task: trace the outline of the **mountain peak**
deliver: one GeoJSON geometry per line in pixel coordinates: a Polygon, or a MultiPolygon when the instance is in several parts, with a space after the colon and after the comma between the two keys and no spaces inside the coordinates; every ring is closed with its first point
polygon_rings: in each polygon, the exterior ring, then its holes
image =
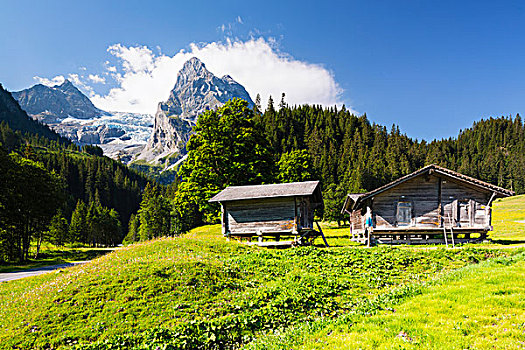
{"type": "Polygon", "coordinates": [[[184,63],[183,67],[180,72],[193,72],[200,73],[204,72],[208,73],[208,71],[204,63],[196,57],[192,57],[184,63]]]}
{"type": "Polygon", "coordinates": [[[211,72],[207,70],[205,64],[196,57],[192,57],[184,63],[183,68],[178,72],[176,84],[171,92],[170,99],[163,104],[163,110],[169,115],[181,115],[192,120],[194,123],[197,115],[208,109],[212,109],[219,106],[234,97],[238,97],[248,101],[250,105],[254,104],[244,87],[236,82],[229,75],[219,78],[211,72]]]}
{"type": "Polygon", "coordinates": [[[205,67],[205,65],[200,59],[196,57],[193,57],[189,59],[184,63],[184,67],[188,66],[197,67],[205,67]]]}
{"type": "Polygon", "coordinates": [[[65,79],[63,83],[58,86],[63,87],[75,86],[71,83],[71,81],[67,79],[66,79],[65,79]]]}
{"type": "Polygon", "coordinates": [[[198,116],[208,110],[212,110],[222,105],[233,98],[240,98],[245,100],[253,107],[253,102],[245,88],[227,75],[219,78],[206,69],[205,65],[198,58],[194,57],[184,63],[183,67],[178,73],[176,83],[167,101],[159,103],[155,119],[154,131],[146,147],[137,159],[157,162],[164,158],[170,161],[181,159],[186,152],[185,145],[191,134],[192,127],[196,124],[198,116]],[[167,155],[177,155],[172,157],[165,158],[167,155]]]}
{"type": "Polygon", "coordinates": [[[60,84],[52,87],[39,84],[27,89],[13,93],[13,96],[27,113],[33,117],[42,118],[42,121],[48,124],[69,117],[69,116],[82,119],[89,119],[103,114],[104,112],[96,108],[89,99],[77,88],[73,84],[70,80],[66,79],[60,84]]]}

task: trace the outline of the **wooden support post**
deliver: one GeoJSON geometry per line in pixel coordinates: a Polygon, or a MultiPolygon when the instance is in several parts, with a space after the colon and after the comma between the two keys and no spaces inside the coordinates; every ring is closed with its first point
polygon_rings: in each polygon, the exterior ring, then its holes
{"type": "Polygon", "coordinates": [[[442,203],[442,181],[441,177],[438,177],[438,211],[439,215],[438,217],[439,223],[439,227],[443,227],[444,226],[443,224],[444,220],[443,219],[444,211],[442,203]]]}
{"type": "Polygon", "coordinates": [[[263,242],[263,237],[261,232],[260,231],[256,231],[256,233],[258,237],[258,241],[259,243],[263,242]]]}
{"type": "Polygon", "coordinates": [[[485,208],[485,226],[491,226],[491,213],[492,215],[491,208],[491,204],[497,193],[493,192],[490,198],[487,203],[487,204],[485,208]]]}
{"type": "Polygon", "coordinates": [[[221,202],[221,215],[222,233],[224,235],[226,235],[229,230],[228,226],[227,215],[223,204],[221,202]]]}
{"type": "Polygon", "coordinates": [[[316,224],[319,230],[319,232],[320,232],[326,247],[330,247],[329,246],[326,239],[324,234],[318,222],[316,220],[316,224]]]}

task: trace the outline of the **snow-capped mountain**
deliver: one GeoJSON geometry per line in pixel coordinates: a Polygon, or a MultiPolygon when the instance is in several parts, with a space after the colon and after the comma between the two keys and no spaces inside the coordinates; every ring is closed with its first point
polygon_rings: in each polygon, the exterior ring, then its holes
{"type": "Polygon", "coordinates": [[[141,160],[149,163],[162,164],[167,167],[180,161],[186,153],[185,147],[199,114],[222,105],[229,100],[236,97],[246,100],[253,106],[253,102],[245,88],[228,75],[219,78],[206,69],[205,65],[198,58],[190,58],[178,73],[176,83],[167,101],[159,103],[156,115],[116,112],[106,112],[96,108],[90,100],[68,80],[61,84],[51,87],[39,84],[27,89],[11,94],[31,117],[49,125],[52,129],[76,143],[82,145],[88,144],[100,146],[106,155],[115,159],[120,159],[126,163],[136,160],[141,160]]]}
{"type": "Polygon", "coordinates": [[[121,159],[124,163],[128,163],[138,153],[144,148],[153,130],[153,116],[148,114],[129,113],[121,112],[105,112],[104,114],[91,119],[81,119],[69,117],[52,126],[55,131],[79,144],[91,144],[100,146],[103,150],[106,156],[116,159],[121,159]]]}
{"type": "Polygon", "coordinates": [[[119,158],[125,162],[129,162],[134,156],[144,148],[153,130],[153,116],[148,114],[127,113],[119,112],[106,112],[95,107],[88,97],[75,87],[69,80],[65,80],[62,84],[50,87],[40,84],[18,92],[13,92],[12,95],[20,105],[32,118],[50,126],[55,131],[81,145],[89,144],[100,146],[106,155],[115,159],[119,158]]]}
{"type": "Polygon", "coordinates": [[[167,101],[159,103],[154,123],[154,130],[146,146],[137,159],[168,166],[180,160],[185,154],[185,146],[190,136],[199,114],[222,105],[229,100],[236,97],[246,100],[253,106],[253,102],[245,88],[227,75],[219,78],[206,69],[205,65],[199,59],[194,57],[187,61],[177,75],[177,81],[167,101]]]}

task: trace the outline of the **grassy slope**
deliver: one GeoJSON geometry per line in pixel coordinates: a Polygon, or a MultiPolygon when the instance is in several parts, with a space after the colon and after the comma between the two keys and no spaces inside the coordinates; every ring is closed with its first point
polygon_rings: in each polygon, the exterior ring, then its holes
{"type": "MultiPolygon", "coordinates": [[[[327,319],[301,325],[280,335],[268,335],[249,345],[248,349],[317,349],[362,348],[366,349],[415,348],[435,349],[494,348],[525,348],[525,256],[522,252],[518,259],[513,258],[466,267],[451,280],[447,275],[442,283],[428,289],[415,290],[411,299],[399,305],[394,301],[391,306],[395,308],[396,312],[384,312],[374,316],[341,317],[334,320],[327,319]]],[[[509,244],[524,243],[525,236],[525,194],[496,201],[493,207],[493,222],[494,230],[489,237],[496,243],[509,244]]],[[[327,228],[328,235],[344,237],[344,229],[327,228]]],[[[497,248],[503,246],[491,245],[497,248]]]]}
{"type": "MultiPolygon", "coordinates": [[[[523,259],[506,268],[498,265],[469,269],[474,274],[428,291],[422,289],[423,282],[438,276],[446,276],[448,271],[491,257],[515,254],[514,250],[494,251],[475,249],[447,250],[418,250],[383,247],[364,249],[347,246],[325,249],[312,247],[283,250],[271,250],[252,248],[222,240],[219,226],[209,226],[196,229],[183,238],[168,238],[131,246],[99,258],[89,264],[42,276],[0,284],[0,348],[34,348],[63,347],[79,343],[94,343],[80,348],[102,349],[119,344],[122,349],[169,343],[178,348],[211,348],[219,346],[234,347],[260,336],[261,341],[248,344],[251,348],[279,348],[304,343],[305,348],[318,348],[320,343],[337,348],[357,338],[367,337],[380,344],[388,344],[401,330],[408,335],[394,338],[402,346],[438,344],[449,337],[450,324],[463,333],[464,324],[470,327],[465,338],[489,334],[474,327],[478,318],[499,325],[495,331],[509,332],[511,341],[517,340],[515,328],[524,326],[514,319],[524,315],[518,311],[507,314],[496,307],[501,304],[505,311],[512,307],[523,308],[516,299],[523,300],[523,259]],[[388,312],[354,321],[363,314],[374,314],[404,301],[394,313],[388,312]],[[284,333],[286,342],[276,341],[274,334],[285,328],[298,330],[284,333]],[[453,309],[445,299],[450,297],[469,307],[453,309]],[[390,323],[392,328],[384,335],[381,327],[373,327],[378,322],[390,323]],[[470,300],[463,297],[461,291],[475,289],[470,300]],[[428,316],[418,311],[424,301],[428,306],[428,316]],[[492,302],[489,311],[478,306],[492,302]],[[419,329],[429,323],[427,334],[419,329]],[[336,332],[337,337],[328,335],[327,329],[336,332]],[[317,332],[315,337],[307,338],[313,332],[317,332]]],[[[523,196],[496,203],[494,213],[495,236],[516,241],[521,239],[520,227],[511,222],[523,219],[523,196]]],[[[328,229],[328,236],[340,236],[339,245],[347,245],[344,229],[328,229]]]]}
{"type": "MultiPolygon", "coordinates": [[[[389,312],[367,318],[357,323],[355,327],[348,327],[346,331],[339,331],[329,337],[329,345],[321,348],[341,349],[348,346],[374,349],[389,348],[397,344],[405,348],[424,349],[463,349],[467,348],[490,349],[505,349],[525,347],[525,273],[525,260],[522,255],[520,260],[510,265],[489,264],[469,270],[464,278],[431,288],[422,295],[418,296],[399,306],[395,313],[389,312]]],[[[319,348],[317,345],[310,348],[319,348]]]]}
{"type": "Polygon", "coordinates": [[[512,243],[525,243],[525,195],[521,195],[494,201],[493,207],[493,218],[492,222],[495,230],[488,235],[494,242],[507,244],[512,243]]]}
{"type": "Polygon", "coordinates": [[[359,315],[328,321],[318,321],[312,324],[306,324],[299,328],[279,336],[269,336],[251,344],[248,348],[253,349],[399,349],[514,349],[525,348],[525,258],[523,253],[511,258],[496,259],[462,269],[438,281],[433,285],[416,292],[414,297],[388,310],[370,315],[359,315]]]}
{"type": "MultiPolygon", "coordinates": [[[[366,300],[380,296],[400,286],[428,279],[437,274],[497,255],[508,255],[509,252],[466,249],[454,251],[448,250],[414,251],[391,248],[358,249],[349,247],[322,249],[313,247],[282,250],[266,250],[223,241],[219,225],[198,228],[183,238],[167,238],[123,248],[85,265],[46,275],[0,284],[0,348],[36,348],[59,347],[80,342],[103,342],[127,344],[124,348],[132,348],[138,344],[171,343],[177,348],[212,348],[216,346],[232,347],[248,341],[258,334],[323,316],[334,317],[358,308],[368,307],[366,300]],[[162,331],[147,331],[160,327],[162,331]]],[[[109,345],[103,344],[87,348],[104,349],[109,345]]]]}

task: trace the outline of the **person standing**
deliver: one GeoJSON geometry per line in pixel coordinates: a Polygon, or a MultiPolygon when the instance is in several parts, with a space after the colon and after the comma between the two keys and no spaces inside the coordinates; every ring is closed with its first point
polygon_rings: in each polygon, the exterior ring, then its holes
{"type": "Polygon", "coordinates": [[[365,237],[367,237],[367,246],[370,247],[371,241],[371,235],[373,231],[373,225],[372,212],[370,207],[367,207],[367,210],[365,216],[365,237]]]}

